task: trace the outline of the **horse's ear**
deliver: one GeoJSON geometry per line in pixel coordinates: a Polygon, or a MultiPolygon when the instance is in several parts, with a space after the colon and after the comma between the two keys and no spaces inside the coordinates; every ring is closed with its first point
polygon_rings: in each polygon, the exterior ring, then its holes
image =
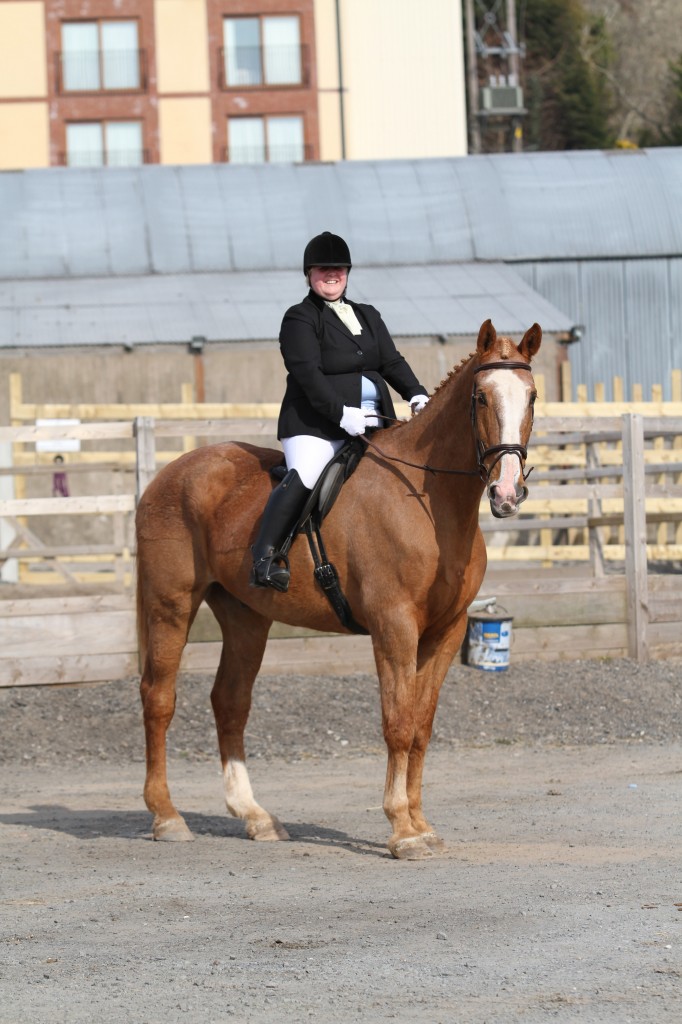
{"type": "Polygon", "coordinates": [[[535,323],[528,329],[524,335],[519,348],[521,355],[530,362],[539,349],[541,344],[542,336],[542,330],[539,324],[535,323]]]}
{"type": "Polygon", "coordinates": [[[485,354],[494,346],[497,339],[496,331],[492,323],[491,319],[487,319],[482,325],[479,332],[477,343],[477,351],[479,355],[485,354]]]}

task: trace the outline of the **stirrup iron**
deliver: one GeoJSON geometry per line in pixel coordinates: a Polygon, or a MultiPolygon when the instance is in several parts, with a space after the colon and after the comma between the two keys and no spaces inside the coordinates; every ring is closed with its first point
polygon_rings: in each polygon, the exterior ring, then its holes
{"type": "Polygon", "coordinates": [[[290,568],[289,561],[286,555],[278,551],[274,551],[262,557],[253,564],[250,582],[251,586],[264,588],[269,587],[283,593],[287,592],[290,580],[290,568]],[[273,562],[276,570],[273,574],[273,562]]]}

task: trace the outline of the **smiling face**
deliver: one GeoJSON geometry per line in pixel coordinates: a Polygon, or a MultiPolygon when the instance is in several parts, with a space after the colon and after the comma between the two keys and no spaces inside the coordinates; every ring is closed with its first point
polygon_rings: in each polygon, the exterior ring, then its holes
{"type": "Polygon", "coordinates": [[[309,276],[310,285],[313,291],[326,301],[335,301],[341,297],[346,289],[348,277],[348,270],[344,267],[329,267],[315,266],[310,269],[309,276]]]}

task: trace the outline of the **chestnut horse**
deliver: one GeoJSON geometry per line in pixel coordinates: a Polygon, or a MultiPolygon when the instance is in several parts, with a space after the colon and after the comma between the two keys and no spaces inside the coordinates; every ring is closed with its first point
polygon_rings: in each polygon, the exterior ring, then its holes
{"type": "MultiPolygon", "coordinates": [[[[325,521],[324,540],[356,620],[370,632],[380,685],[383,731],[389,755],[383,806],[393,830],[388,847],[395,858],[420,860],[444,846],[422,811],[422,774],[441,683],[466,633],[468,607],[483,581],[487,555],[478,522],[480,500],[486,487],[494,516],[512,516],[525,496],[524,466],[536,394],[529,364],[541,345],[541,328],[534,323],[517,347],[510,338],[498,336],[489,319],[481,326],[476,351],[439,386],[422,412],[409,420],[376,433],[325,521]]],[[[251,544],[273,483],[269,470],[281,461],[281,452],[241,443],[221,443],[199,448],[176,459],[159,472],[142,495],[137,514],[138,627],[144,664],[141,686],[147,753],[145,802],[154,816],[153,833],[157,840],[187,840],[193,837],[171,800],[167,782],[166,734],[174,713],[176,676],[190,627],[203,599],[211,608],[222,630],[222,654],[211,696],[216,723],[228,812],[244,820],[248,837],[263,841],[289,838],[280,821],[256,802],[245,764],[244,734],[254,685],[272,621],[339,633],[339,622],[313,577],[313,560],[305,538],[298,536],[290,551],[291,583],[288,593],[250,588],[251,544]]]]}

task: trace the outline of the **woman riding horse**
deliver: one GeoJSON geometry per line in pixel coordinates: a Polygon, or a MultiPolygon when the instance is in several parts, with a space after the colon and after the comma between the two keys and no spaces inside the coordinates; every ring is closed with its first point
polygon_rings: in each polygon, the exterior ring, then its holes
{"type": "Polygon", "coordinates": [[[254,546],[251,585],[286,592],[289,585],[289,568],[278,552],[323,469],[347,440],[381,424],[378,416],[396,417],[386,381],[410,404],[413,413],[422,410],[428,400],[428,394],[396,347],[380,315],[374,307],[349,301],[345,296],[351,262],[349,247],[342,237],[326,231],[310,240],[304,251],[303,270],[310,287],[307,297],[285,313],[280,332],[280,346],[288,376],[278,424],[278,438],[282,444],[288,473],[268,498],[254,546]]]}
{"type": "MultiPolygon", "coordinates": [[[[541,345],[541,328],[535,323],[518,343],[497,333],[489,319],[480,328],[475,351],[436,389],[420,415],[382,431],[341,491],[326,521],[326,542],[356,620],[371,636],[381,695],[382,727],[388,755],[383,807],[392,829],[388,847],[394,858],[415,860],[434,855],[444,844],[424,814],[422,778],[440,687],[466,632],[468,607],[478,592],[485,573],[486,551],[479,523],[481,496],[486,490],[492,514],[500,519],[515,515],[528,492],[525,467],[536,394],[530,364],[541,345]]],[[[247,835],[262,842],[288,838],[281,821],[255,799],[246,764],[245,731],[256,681],[273,620],[322,632],[339,632],[338,620],[315,576],[313,556],[306,544],[293,544],[290,555],[296,576],[288,592],[249,586],[250,545],[254,543],[254,519],[272,492],[271,470],[281,462],[281,452],[244,443],[206,445],[181,455],[159,471],[141,496],[136,514],[138,627],[143,670],[140,688],[144,712],[147,759],[144,798],[154,817],[154,839],[185,842],[193,836],[172,801],[168,785],[166,740],[175,707],[177,675],[195,616],[205,600],[221,628],[222,649],[211,694],[228,811],[243,820],[247,835]]],[[[344,405],[359,411],[360,379],[371,372],[338,375],[347,386],[337,407],[340,421],[344,405]]],[[[322,301],[321,313],[331,342],[334,313],[322,301]]],[[[338,332],[340,348],[346,345],[346,336],[338,332]]]]}

